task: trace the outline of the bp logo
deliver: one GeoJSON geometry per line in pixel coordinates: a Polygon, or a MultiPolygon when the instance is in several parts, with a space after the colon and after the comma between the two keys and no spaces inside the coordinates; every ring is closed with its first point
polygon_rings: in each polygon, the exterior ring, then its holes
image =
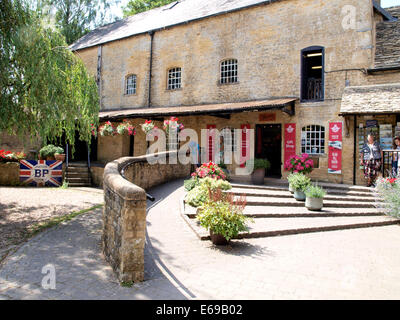
{"type": "Polygon", "coordinates": [[[62,181],[62,161],[47,161],[41,160],[37,161],[33,160],[22,160],[20,163],[20,181],[24,184],[34,186],[60,186],[62,181]]]}

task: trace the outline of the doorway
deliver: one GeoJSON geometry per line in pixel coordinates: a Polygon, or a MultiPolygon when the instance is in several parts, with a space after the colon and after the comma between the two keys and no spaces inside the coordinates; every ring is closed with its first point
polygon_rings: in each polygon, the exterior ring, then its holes
{"type": "Polygon", "coordinates": [[[266,171],[266,177],[281,178],[282,174],[281,170],[282,160],[281,158],[282,154],[282,131],[281,124],[267,124],[263,125],[256,125],[256,140],[255,157],[269,160],[271,164],[271,168],[266,171]]]}
{"type": "MultiPolygon", "coordinates": [[[[73,157],[72,154],[72,150],[71,145],[68,145],[68,161],[71,162],[87,162],[88,160],[88,146],[87,142],[79,140],[79,133],[77,130],[75,133],[75,151],[73,157]]],[[[97,137],[92,136],[90,148],[90,161],[92,162],[97,160],[97,137]]],[[[63,140],[63,147],[66,153],[66,148],[67,146],[64,139],[63,140]]]]}

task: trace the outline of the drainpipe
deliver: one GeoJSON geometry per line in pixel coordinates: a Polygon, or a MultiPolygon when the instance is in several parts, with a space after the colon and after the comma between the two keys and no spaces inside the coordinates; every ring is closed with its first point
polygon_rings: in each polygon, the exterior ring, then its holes
{"type": "Polygon", "coordinates": [[[356,155],[357,147],[357,117],[358,116],[354,115],[354,135],[353,140],[354,144],[353,159],[353,185],[356,185],[356,176],[357,154],[356,155]]]}
{"type": "Polygon", "coordinates": [[[153,56],[153,44],[155,31],[151,31],[149,32],[150,38],[150,49],[149,68],[149,74],[148,93],[148,106],[150,109],[151,105],[151,88],[152,74],[153,56]]]}

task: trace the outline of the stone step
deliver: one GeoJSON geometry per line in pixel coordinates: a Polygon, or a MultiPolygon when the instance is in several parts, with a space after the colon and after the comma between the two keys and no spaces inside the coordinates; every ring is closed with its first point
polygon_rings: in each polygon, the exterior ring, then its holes
{"type": "MultiPolygon", "coordinates": [[[[373,188],[366,187],[362,186],[358,186],[339,184],[327,183],[321,182],[317,182],[318,185],[326,190],[332,190],[346,192],[353,191],[351,192],[356,192],[369,193],[373,192],[373,188]]],[[[287,181],[277,180],[281,182],[279,182],[263,185],[257,185],[242,183],[231,183],[233,187],[251,189],[257,189],[274,190],[278,189],[283,190],[288,190],[288,185],[287,181]]]]}
{"type": "Polygon", "coordinates": [[[90,187],[91,185],[90,183],[84,182],[68,182],[68,187],[90,187]]]}
{"type": "MultiPolygon", "coordinates": [[[[297,217],[318,217],[363,216],[381,216],[385,214],[376,208],[325,208],[320,211],[310,211],[304,207],[294,207],[272,206],[265,207],[263,206],[246,206],[243,212],[246,216],[257,218],[266,217],[274,218],[297,217]]],[[[197,209],[192,207],[188,205],[185,205],[185,214],[190,218],[195,218],[197,209]]]]}
{"type": "Polygon", "coordinates": [[[88,167],[68,167],[66,170],[66,172],[75,173],[85,172],[89,172],[89,171],[88,167]]]}
{"type": "MultiPolygon", "coordinates": [[[[283,198],[263,197],[259,197],[249,196],[246,197],[247,205],[258,206],[275,206],[298,207],[304,207],[305,203],[304,201],[298,201],[293,198],[283,198]]],[[[330,207],[353,208],[375,208],[375,202],[359,201],[353,201],[345,200],[341,201],[326,199],[324,199],[324,207],[330,207]]]]}
{"type": "Polygon", "coordinates": [[[65,176],[73,178],[78,178],[82,177],[83,178],[87,178],[91,176],[90,172],[67,172],[66,171],[65,176]]]}
{"type": "Polygon", "coordinates": [[[65,180],[70,183],[89,183],[89,185],[91,181],[90,177],[88,178],[74,178],[66,177],[65,180]]]}
{"type": "MultiPolygon", "coordinates": [[[[289,235],[314,232],[321,232],[350,229],[374,227],[400,224],[400,219],[396,219],[386,216],[377,216],[373,217],[326,217],[290,218],[260,218],[254,219],[254,223],[249,223],[249,232],[240,233],[235,239],[267,237],[289,235]]],[[[209,232],[200,226],[196,219],[190,219],[186,216],[183,217],[191,228],[201,240],[210,240],[209,232]]]]}
{"type": "MultiPolygon", "coordinates": [[[[260,197],[283,198],[293,198],[293,195],[289,191],[285,190],[270,190],[254,189],[254,190],[243,188],[234,188],[228,191],[236,195],[246,194],[246,196],[260,197]]],[[[328,192],[324,199],[328,200],[347,201],[358,201],[375,202],[376,200],[372,193],[370,193],[364,196],[356,196],[352,194],[333,195],[328,192]]]]}
{"type": "Polygon", "coordinates": [[[69,167],[86,167],[87,169],[88,165],[87,162],[69,162],[69,167]]]}

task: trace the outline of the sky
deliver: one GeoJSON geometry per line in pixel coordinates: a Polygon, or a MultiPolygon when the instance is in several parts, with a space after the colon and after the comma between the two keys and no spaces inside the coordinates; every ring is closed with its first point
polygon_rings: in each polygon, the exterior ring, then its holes
{"type": "MultiPolygon", "coordinates": [[[[122,18],[123,14],[122,11],[122,7],[126,6],[126,4],[130,1],[128,0],[120,0],[120,2],[112,7],[112,9],[113,15],[117,16],[121,18],[122,18]]],[[[388,7],[400,5],[400,0],[381,0],[381,3],[382,7],[388,7]]]]}

